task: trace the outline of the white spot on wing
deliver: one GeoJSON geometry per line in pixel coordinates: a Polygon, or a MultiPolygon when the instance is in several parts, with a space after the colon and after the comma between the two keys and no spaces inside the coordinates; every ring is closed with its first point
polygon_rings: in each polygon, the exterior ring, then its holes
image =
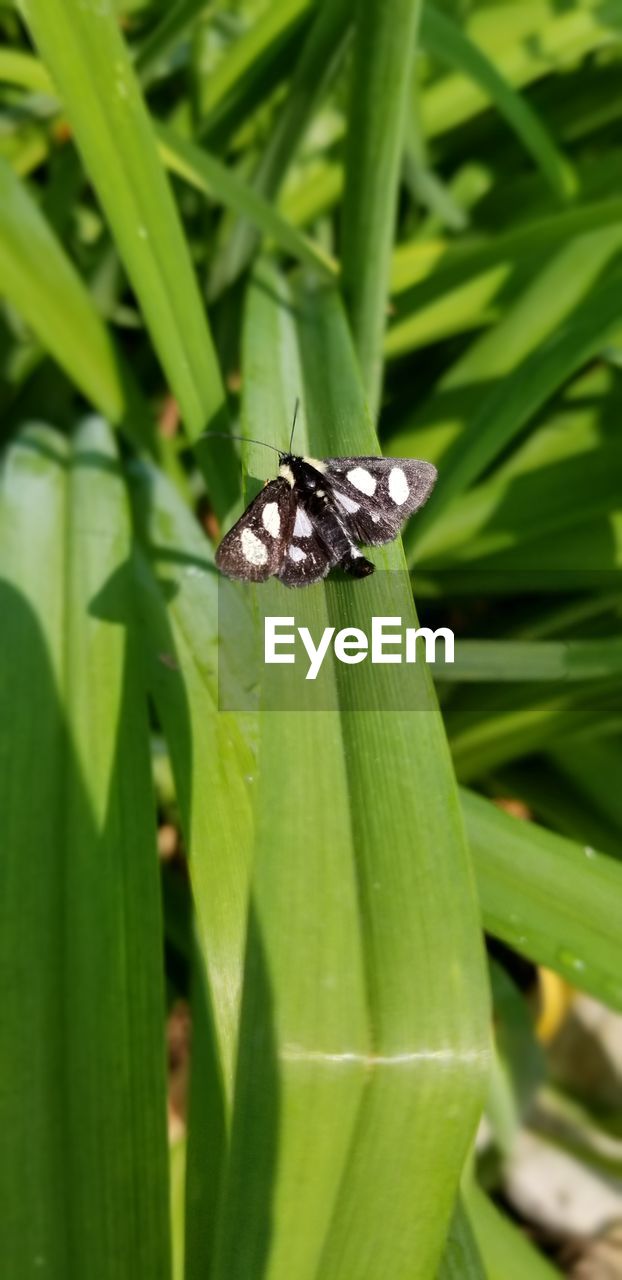
{"type": "Polygon", "coordinates": [[[268,561],[268,552],[266,547],[256,535],[250,530],[246,528],[241,531],[241,542],[243,555],[248,562],[254,566],[260,567],[268,561]]]}
{"type": "Polygon", "coordinates": [[[312,535],[313,529],[312,523],[303,508],[298,507],[296,513],[293,535],[298,538],[306,538],[312,535]]]}
{"type": "Polygon", "coordinates": [[[351,514],[357,512],[360,508],[360,503],[355,502],[345,495],[335,490],[335,496],[339,503],[345,511],[351,514]]]}
{"type": "Polygon", "coordinates": [[[275,539],[279,536],[281,523],[279,510],[277,502],[269,502],[264,508],[262,514],[262,523],[269,534],[275,539]]]}
{"type": "Polygon", "coordinates": [[[376,481],[374,477],[368,470],[361,467],[357,467],[347,472],[347,478],[353,486],[368,496],[373,496],[376,489],[376,481]]]}
{"type": "Polygon", "coordinates": [[[357,549],[353,547],[350,551],[350,557],[353,559],[362,558],[362,553],[357,549]]]}
{"type": "Polygon", "coordinates": [[[288,551],[289,558],[296,563],[303,561],[307,558],[306,552],[296,545],[291,545],[288,551]]]}
{"type": "Polygon", "coordinates": [[[410,490],[406,476],[403,470],[399,467],[394,467],[390,472],[388,488],[390,497],[396,505],[402,505],[407,500],[410,490]]]}

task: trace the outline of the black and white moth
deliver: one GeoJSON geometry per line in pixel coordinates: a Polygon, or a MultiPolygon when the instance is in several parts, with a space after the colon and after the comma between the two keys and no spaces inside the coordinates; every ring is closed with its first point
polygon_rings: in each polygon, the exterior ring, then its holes
{"type": "Polygon", "coordinates": [[[279,452],[279,475],[266,485],[223,539],[216,554],[216,565],[229,577],[258,583],[276,575],[287,587],[303,587],[324,578],[335,567],[359,579],[374,572],[374,565],[363,556],[356,543],[371,545],[385,544],[395,538],[405,520],[426,502],[437,477],[436,467],[422,460],[373,457],[339,457],[320,460],[287,452],[279,452]]]}

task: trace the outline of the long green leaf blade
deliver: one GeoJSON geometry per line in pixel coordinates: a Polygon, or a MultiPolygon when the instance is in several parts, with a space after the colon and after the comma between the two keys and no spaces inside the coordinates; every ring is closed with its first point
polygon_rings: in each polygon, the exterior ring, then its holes
{"type": "Polygon", "coordinates": [[[68,259],[34,200],[7,163],[0,157],[0,291],[25,319],[39,338],[93,403],[114,421],[118,421],[122,413],[124,397],[111,341],[76,270],[68,259]]]}
{"type": "Polygon", "coordinates": [[[197,920],[198,940],[204,962],[225,1093],[230,1102],[235,1055],[247,906],[247,884],[252,834],[250,788],[255,765],[249,741],[250,725],[231,713],[219,712],[218,673],[218,581],[209,544],[174,487],[156,468],[143,465],[134,472],[135,505],[158,582],[144,565],[138,574],[147,677],[169,747],[189,860],[197,920]]]}
{"type": "Polygon", "coordinates": [[[161,925],[146,707],[132,612],[129,521],[125,492],[109,430],[98,420],[85,423],[72,450],[58,434],[39,426],[26,430],[5,459],[0,500],[3,652],[0,786],[5,829],[0,968],[5,993],[0,1060],[3,1139],[0,1160],[0,1186],[4,1210],[3,1256],[7,1274],[83,1277],[86,1259],[93,1280],[127,1280],[141,1273],[169,1280],[169,1253],[161,925]]]}
{"type": "MultiPolygon", "coordinates": [[[[424,707],[418,714],[384,709],[371,676],[353,702],[335,679],[334,692],[342,708],[300,712],[266,710],[261,718],[256,844],[232,1141],[215,1271],[218,1280],[260,1272],[271,1277],[426,1276],[438,1258],[477,1108],[486,1058],[485,998],[458,813],[443,731],[424,671],[417,667],[414,675],[424,707]],[[392,1173],[397,1142],[402,1152],[399,1179],[392,1173]],[[243,1205],[247,1229],[241,1241],[238,1224],[243,1205]],[[312,1139],[307,1124],[310,1107],[315,1117],[312,1139]],[[447,938],[455,949],[448,962],[447,938]]],[[[320,454],[373,452],[376,447],[341,306],[334,293],[301,284],[292,291],[267,270],[259,275],[250,297],[245,334],[246,421],[250,432],[269,423],[277,445],[296,393],[303,399],[299,441],[320,454]]],[[[334,584],[300,593],[295,604],[315,635],[326,620],[341,627],[360,623],[361,584],[334,584]]],[[[384,571],[403,572],[400,548],[377,552],[378,574],[365,583],[374,612],[382,612],[384,571]]],[[[398,595],[406,617],[414,616],[405,577],[398,595]]],[[[289,599],[275,600],[275,612],[293,608],[289,599]]]]}
{"type": "Polygon", "coordinates": [[[140,557],[137,578],[147,678],[170,753],[189,867],[196,924],[196,949],[193,978],[193,1032],[190,1101],[186,1170],[185,1273],[187,1280],[203,1280],[212,1265],[219,1199],[230,1130],[248,904],[248,882],[253,843],[252,792],[256,772],[251,718],[219,710],[218,584],[211,548],[178,493],[158,470],[144,464],[132,474],[136,516],[151,563],[140,557]]]}
{"type": "Polygon", "coordinates": [[[409,83],[414,56],[416,30],[421,6],[418,0],[369,0],[358,4],[348,135],[345,164],[346,177],[342,218],[343,264],[343,287],[370,409],[375,419],[378,411],[382,376],[382,339],[384,334],[391,248],[394,236],[400,166],[409,83]]]}
{"type": "Polygon", "coordinates": [[[465,789],[461,793],[468,839],[473,858],[484,923],[489,931],[537,963],[557,971],[573,984],[620,1011],[622,1007],[622,947],[619,924],[619,906],[622,889],[622,867],[614,860],[535,825],[508,816],[490,802],[465,789]]]}
{"type": "Polygon", "coordinates": [[[436,1280],[488,1280],[464,1206],[461,1200],[457,1203],[449,1233],[443,1258],[436,1280]]]}
{"type": "Polygon", "coordinates": [[[565,325],[540,349],[536,349],[508,376],[495,382],[470,421],[467,430],[457,437],[445,456],[435,493],[413,531],[412,544],[422,552],[430,528],[453,499],[467,488],[515,437],[520,429],[566,379],[602,349],[608,336],[620,321],[620,277],[613,271],[608,279],[597,283],[571,315],[565,325]]]}
{"type": "Polygon", "coordinates": [[[421,34],[422,44],[440,60],[446,61],[473,79],[484,92],[488,93],[500,112],[504,115],[536,162],[555,193],[563,199],[575,194],[577,182],[569,161],[559,150],[550,134],[526,98],[517,93],[483,51],[441,10],[427,3],[424,8],[421,34]]]}
{"type": "Polygon", "coordinates": [[[434,669],[435,679],[451,682],[495,683],[499,682],[564,680],[577,681],[622,675],[622,641],[616,637],[611,639],[576,641],[480,641],[458,640],[455,649],[455,662],[448,664],[437,662],[434,669]]]}
{"type": "MultiPolygon", "coordinates": [[[[259,195],[268,200],[277,196],[292,159],[317,106],[336,72],[344,55],[351,16],[351,0],[322,0],[295,66],[286,99],[268,143],[261,156],[253,177],[253,186],[259,195]]],[[[252,222],[246,218],[237,220],[219,261],[212,270],[211,291],[213,295],[234,282],[250,261],[258,245],[257,229],[252,222]]]]}
{"type": "Polygon", "coordinates": [[[487,1280],[544,1280],[559,1280],[560,1274],[534,1246],[521,1229],[502,1213],[477,1185],[473,1183],[466,1198],[466,1206],[469,1224],[484,1264],[487,1280]]]}
{"type": "Polygon", "coordinates": [[[213,155],[179,137],[171,129],[159,124],[156,131],[162,158],[169,169],[211,198],[220,201],[228,207],[253,222],[259,230],[279,247],[304,264],[330,279],[338,275],[338,264],[329,254],[298,230],[251,186],[245,183],[213,155]]]}
{"type": "MultiPolygon", "coordinates": [[[[133,68],[112,7],[92,0],[23,0],[22,9],[71,123],[86,166],[107,217],[163,367],[179,403],[189,435],[193,440],[206,430],[226,427],[226,404],[218,362],[170,188],[157,153],[154,136],[133,68]]],[[[227,512],[236,495],[236,482],[232,452],[223,444],[216,450],[203,443],[198,449],[209,479],[213,480],[211,497],[218,512],[227,512]]]]}

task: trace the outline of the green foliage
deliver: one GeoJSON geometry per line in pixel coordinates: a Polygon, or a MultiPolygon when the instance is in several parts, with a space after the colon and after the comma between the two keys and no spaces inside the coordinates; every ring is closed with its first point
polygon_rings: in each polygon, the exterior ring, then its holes
{"type": "MultiPolygon", "coordinates": [[[[26,0],[0,13],[0,394],[3,452],[0,485],[0,805],[4,832],[0,930],[3,1255],[10,1277],[208,1280],[502,1280],[553,1275],[556,1269],[486,1193],[509,1194],[502,1161],[512,1162],[526,1124],[550,1141],[541,1098],[560,1096],[548,1047],[537,1044],[530,993],[542,969],[612,1010],[622,1010],[620,926],[622,713],[620,441],[622,293],[619,97],[622,3],[597,1],[265,0],[201,3],[26,0]],[[274,462],[250,437],[283,448],[298,397],[297,449],[317,455],[377,453],[428,458],[440,469],[435,495],[398,542],[371,552],[378,572],[364,583],[334,580],[295,594],[277,584],[223,594],[212,544],[274,462]],[[385,581],[404,624],[422,623],[456,630],[455,664],[361,667],[355,684],[331,658],[298,709],[276,709],[221,622],[229,599],[250,633],[266,600],[313,631],[364,625],[368,613],[387,613],[385,581]],[[170,1007],[181,999],[192,1014],[191,1071],[182,1114],[166,1140],[165,1034],[170,1007]],[[158,874],[155,821],[178,841],[174,863],[158,874]],[[490,1079],[487,1120],[475,1165],[471,1151],[490,1079]],[[491,1020],[482,930],[494,949],[491,1020]],[[229,431],[246,437],[239,464],[234,442],[204,436],[229,431]]],[[[615,1130],[585,1081],[583,1122],[615,1130]]],[[[576,1168],[588,1162],[585,1134],[571,1145],[576,1168]]]]}

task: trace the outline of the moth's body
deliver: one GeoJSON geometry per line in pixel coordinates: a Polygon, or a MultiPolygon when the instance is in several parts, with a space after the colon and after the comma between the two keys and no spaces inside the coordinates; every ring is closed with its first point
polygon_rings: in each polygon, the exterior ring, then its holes
{"type": "Polygon", "coordinates": [[[279,476],[266,484],[222,542],[215,558],[219,567],[227,576],[258,582],[276,575],[288,586],[305,586],[324,577],[334,567],[356,577],[364,577],[374,572],[374,565],[362,555],[356,544],[378,545],[395,539],[405,519],[427,499],[437,475],[433,465],[411,459],[357,458],[331,458],[322,460],[286,453],[279,453],[279,476]]]}

